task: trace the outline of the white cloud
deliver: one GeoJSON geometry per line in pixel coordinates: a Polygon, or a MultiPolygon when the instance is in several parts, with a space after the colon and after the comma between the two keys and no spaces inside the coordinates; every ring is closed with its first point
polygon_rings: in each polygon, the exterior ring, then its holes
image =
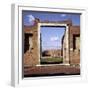
{"type": "Polygon", "coordinates": [[[27,15],[28,21],[28,25],[34,25],[34,23],[35,19],[33,15],[27,15]]]}
{"type": "Polygon", "coordinates": [[[66,17],[66,14],[61,14],[61,17],[66,17]]]}
{"type": "Polygon", "coordinates": [[[60,39],[56,36],[50,38],[51,41],[56,41],[60,39]]]}
{"type": "Polygon", "coordinates": [[[29,20],[29,22],[31,22],[35,20],[34,16],[32,15],[27,15],[27,16],[29,20]]]}

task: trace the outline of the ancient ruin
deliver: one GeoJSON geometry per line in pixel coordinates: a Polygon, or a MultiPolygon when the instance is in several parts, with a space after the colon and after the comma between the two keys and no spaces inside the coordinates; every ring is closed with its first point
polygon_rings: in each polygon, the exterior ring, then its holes
{"type": "Polygon", "coordinates": [[[80,74],[80,66],[79,68],[80,62],[80,26],[76,26],[72,25],[72,21],[70,20],[63,21],[57,22],[50,22],[48,21],[42,22],[41,23],[39,19],[35,19],[35,22],[33,26],[24,26],[24,61],[23,59],[24,63],[24,76],[28,76],[29,74],[29,76],[36,75],[34,76],[43,75],[48,75],[52,73],[57,74],[59,73],[64,74],[80,74]],[[48,57],[49,55],[49,59],[51,57],[61,57],[63,58],[63,62],[61,63],[56,64],[56,65],[52,64],[51,63],[49,68],[48,65],[50,64],[45,64],[45,66],[42,64],[40,62],[42,55],[42,50],[41,52],[42,48],[41,44],[42,40],[41,38],[40,27],[43,26],[50,26],[61,27],[65,27],[65,31],[63,36],[62,39],[62,45],[61,50],[49,50],[44,52],[44,54],[48,57]],[[77,67],[78,65],[78,69],[77,67]]]}
{"type": "MultiPolygon", "coordinates": [[[[40,65],[40,52],[41,54],[40,49],[41,49],[40,42],[41,44],[40,39],[41,41],[40,36],[40,26],[56,26],[65,27],[66,29],[64,35],[62,39],[62,50],[60,51],[60,55],[62,52],[63,60],[63,64],[66,65],[70,65],[74,64],[76,65],[78,64],[79,66],[80,62],[80,26],[73,26],[71,21],[70,20],[57,22],[51,22],[47,21],[45,22],[41,22],[39,21],[41,20],[37,19],[36,18],[35,23],[33,26],[24,26],[24,66],[29,66],[40,65]]],[[[56,52],[54,51],[49,51],[49,53],[52,52],[56,52]]]]}

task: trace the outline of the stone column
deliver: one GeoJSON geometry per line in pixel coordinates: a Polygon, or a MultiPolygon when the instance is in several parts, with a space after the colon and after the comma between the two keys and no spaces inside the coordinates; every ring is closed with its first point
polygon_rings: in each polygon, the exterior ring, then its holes
{"type": "Polygon", "coordinates": [[[64,44],[63,51],[63,64],[69,65],[69,27],[67,25],[66,28],[64,39],[64,43],[63,46],[64,44]]]}

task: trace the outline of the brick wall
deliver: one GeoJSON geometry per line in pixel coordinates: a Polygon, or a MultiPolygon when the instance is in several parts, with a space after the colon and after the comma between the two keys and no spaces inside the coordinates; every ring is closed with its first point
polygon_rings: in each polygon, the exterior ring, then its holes
{"type": "MultiPolygon", "coordinates": [[[[32,40],[32,44],[33,44],[31,49],[29,51],[29,47],[26,51],[25,53],[24,51],[24,66],[31,66],[39,64],[39,55],[38,51],[39,53],[38,42],[38,32],[37,25],[36,25],[32,27],[25,27],[24,30],[24,37],[25,39],[25,34],[30,34],[28,35],[32,34],[32,38],[31,36],[32,40]]],[[[26,47],[24,43],[24,48],[27,48],[27,45],[26,47]]],[[[28,44],[28,40],[26,40],[27,42],[28,44]]]]}
{"type": "MultiPolygon", "coordinates": [[[[31,50],[29,50],[29,48],[26,47],[28,46],[25,46],[25,44],[24,43],[24,49],[26,48],[27,48],[26,50],[23,51],[25,51],[24,54],[24,65],[27,66],[32,66],[36,65],[40,63],[39,60],[39,55],[38,40],[38,28],[37,23],[40,21],[38,20],[37,19],[35,25],[30,27],[31,26],[27,27],[24,27],[24,37],[25,39],[25,34],[29,34],[29,36],[32,36],[32,41],[33,45],[31,50]]],[[[76,35],[80,35],[80,26],[72,26],[72,23],[70,22],[63,22],[61,23],[66,23],[69,27],[69,34],[68,32],[69,36],[69,39],[68,37],[69,41],[69,61],[70,59],[69,63],[72,64],[79,64],[80,62],[80,51],[74,50],[74,49],[73,45],[74,47],[73,43],[74,45],[73,40],[73,36],[76,35]]],[[[27,40],[25,40],[25,43],[27,42],[29,41],[27,40]]],[[[65,47],[66,44],[62,45],[65,47]]],[[[63,52],[67,54],[67,53],[63,51],[63,52]]],[[[58,53],[57,51],[56,53],[58,53]]]]}
{"type": "MultiPolygon", "coordinates": [[[[74,40],[74,36],[79,36],[80,38],[80,26],[70,26],[70,38],[69,36],[70,44],[70,64],[80,64],[80,50],[74,49],[74,43],[75,45],[74,40]]],[[[80,43],[80,42],[79,41],[79,43],[80,43]]]]}

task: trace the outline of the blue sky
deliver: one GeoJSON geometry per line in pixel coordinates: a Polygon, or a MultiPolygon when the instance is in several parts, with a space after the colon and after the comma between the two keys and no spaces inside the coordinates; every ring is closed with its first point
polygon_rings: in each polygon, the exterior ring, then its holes
{"type": "Polygon", "coordinates": [[[80,25],[80,14],[70,13],[57,13],[53,12],[55,13],[51,12],[53,13],[49,12],[43,12],[37,11],[39,12],[35,11],[24,11],[22,12],[23,14],[22,13],[23,17],[24,25],[32,25],[32,21],[33,22],[35,18],[39,18],[41,22],[42,21],[47,21],[45,20],[52,21],[59,21],[68,20],[68,19],[72,20],[73,25],[80,25]]]}
{"type": "MultiPolygon", "coordinates": [[[[70,13],[61,13],[51,12],[47,12],[33,11],[24,11],[22,12],[23,20],[23,24],[27,26],[32,26],[34,23],[35,18],[41,19],[39,20],[42,21],[48,21],[46,20],[51,21],[59,21],[68,20],[72,20],[72,24],[75,25],[80,25],[80,14],[70,13]]],[[[41,31],[42,37],[41,35],[42,39],[42,48],[43,50],[48,49],[60,49],[61,45],[61,40],[65,30],[65,28],[63,28],[57,27],[59,28],[51,27],[43,27],[42,26],[41,31]]]]}
{"type": "Polygon", "coordinates": [[[60,49],[61,47],[61,40],[63,39],[61,39],[64,34],[65,28],[63,27],[41,27],[41,31],[40,29],[41,33],[42,43],[42,50],[53,49],[60,49]]]}

